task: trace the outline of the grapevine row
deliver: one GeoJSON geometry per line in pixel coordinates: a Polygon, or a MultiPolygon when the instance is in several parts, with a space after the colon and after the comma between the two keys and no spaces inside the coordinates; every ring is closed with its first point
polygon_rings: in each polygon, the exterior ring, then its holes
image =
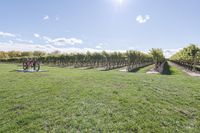
{"type": "Polygon", "coordinates": [[[181,66],[183,66],[183,67],[192,71],[200,71],[200,47],[199,47],[196,45],[193,44],[189,45],[190,46],[184,48],[171,57],[170,60],[175,63],[181,66]]]}

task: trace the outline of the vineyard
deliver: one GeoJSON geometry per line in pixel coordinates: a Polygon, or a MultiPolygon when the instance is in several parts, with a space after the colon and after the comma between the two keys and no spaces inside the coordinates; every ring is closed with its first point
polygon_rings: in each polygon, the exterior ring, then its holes
{"type": "Polygon", "coordinates": [[[39,56],[22,56],[23,54],[14,54],[18,56],[16,57],[5,59],[1,59],[1,62],[9,62],[18,63],[22,62],[25,58],[31,58],[29,57],[35,58],[33,57],[38,58],[38,60],[44,64],[65,67],[69,67],[80,68],[84,67],[85,68],[102,68],[102,70],[109,70],[118,68],[126,66],[128,71],[133,71],[134,69],[142,67],[153,64],[153,60],[152,55],[143,53],[138,51],[128,51],[125,53],[117,52],[113,52],[109,53],[104,51],[100,53],[95,52],[95,53],[88,52],[86,53],[82,53],[62,54],[56,54],[58,55],[53,54],[47,55],[45,57],[45,53],[40,52],[39,56]]]}
{"type": "Polygon", "coordinates": [[[43,52],[38,51],[32,52],[21,52],[13,51],[6,53],[1,52],[2,58],[0,61],[6,63],[4,62],[11,63],[21,63],[28,58],[37,58],[42,64],[50,66],[66,67],[75,68],[79,68],[90,69],[97,68],[100,70],[110,70],[125,67],[126,71],[131,72],[149,65],[155,64],[155,68],[154,69],[160,73],[162,73],[165,71],[164,68],[167,63],[167,61],[165,58],[161,49],[151,49],[149,53],[144,53],[139,51],[131,50],[128,51],[123,53],[121,52],[98,52],[90,53],[92,52],[82,53],[60,54],[58,53],[60,52],[56,52],[49,54],[47,54],[43,52]]]}
{"type": "Polygon", "coordinates": [[[63,54],[56,52],[48,54],[40,51],[30,52],[22,52],[16,51],[4,52],[0,52],[0,103],[1,107],[0,112],[0,132],[95,132],[175,132],[199,132],[200,109],[199,105],[200,101],[199,77],[191,77],[183,72],[181,68],[175,66],[167,62],[173,62],[193,71],[198,71],[199,59],[199,47],[195,45],[190,45],[174,55],[167,61],[161,49],[151,49],[148,54],[138,51],[131,50],[124,53],[120,52],[95,52],[63,54]],[[17,68],[23,68],[19,65],[27,58],[32,58],[40,61],[43,69],[48,71],[42,72],[26,73],[16,72],[17,68]],[[155,71],[162,74],[146,74],[151,70],[155,71]],[[117,68],[126,69],[129,73],[120,72],[117,68]]]}
{"type": "Polygon", "coordinates": [[[56,0],[1,0],[0,5],[0,123],[0,133],[200,133],[200,11],[200,0],[56,0]]]}
{"type": "MultiPolygon", "coordinates": [[[[42,64],[50,66],[77,68],[92,69],[97,68],[100,70],[110,70],[124,67],[129,73],[140,68],[154,64],[155,64],[154,70],[160,73],[165,73],[166,69],[169,69],[168,63],[164,56],[162,49],[155,49],[155,48],[150,50],[148,54],[139,51],[131,50],[124,52],[105,52],[107,51],[100,52],[96,52],[78,53],[74,53],[62,54],[58,51],[51,53],[47,53],[39,51],[29,52],[12,51],[8,52],[0,52],[0,62],[17,63],[22,63],[25,59],[30,58],[37,58],[42,64]]],[[[188,47],[184,48],[175,54],[168,60],[179,65],[189,70],[196,72],[200,71],[200,48],[196,45],[189,45],[188,47]]]]}
{"type": "Polygon", "coordinates": [[[193,71],[200,71],[200,48],[197,46],[195,45],[191,45],[187,47],[178,52],[170,58],[171,61],[177,64],[182,66],[187,69],[193,71]]]}

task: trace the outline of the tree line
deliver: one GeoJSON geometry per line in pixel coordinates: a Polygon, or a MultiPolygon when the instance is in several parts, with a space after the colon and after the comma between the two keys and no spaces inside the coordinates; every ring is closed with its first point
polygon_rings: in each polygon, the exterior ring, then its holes
{"type": "Polygon", "coordinates": [[[6,59],[17,58],[21,58],[25,57],[23,58],[30,57],[41,57],[47,55],[47,53],[40,51],[33,51],[35,52],[27,51],[22,52],[20,51],[10,51],[6,52],[4,51],[0,51],[0,59],[6,59]]]}

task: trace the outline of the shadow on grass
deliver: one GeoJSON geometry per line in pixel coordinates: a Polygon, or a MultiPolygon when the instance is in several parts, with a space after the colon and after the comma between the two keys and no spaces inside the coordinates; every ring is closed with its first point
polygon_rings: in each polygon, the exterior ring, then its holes
{"type": "Polygon", "coordinates": [[[165,62],[164,67],[163,65],[163,70],[162,74],[165,75],[172,75],[176,72],[175,71],[174,72],[172,68],[171,70],[171,67],[168,62],[165,62]]]}
{"type": "Polygon", "coordinates": [[[16,70],[10,70],[12,71],[8,71],[11,72],[16,72],[16,70]]]}

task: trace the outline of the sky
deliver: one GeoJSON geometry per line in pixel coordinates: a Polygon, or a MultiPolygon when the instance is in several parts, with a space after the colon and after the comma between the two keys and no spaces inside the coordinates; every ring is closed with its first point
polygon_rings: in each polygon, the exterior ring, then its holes
{"type": "Polygon", "coordinates": [[[42,50],[47,52],[51,52],[57,50],[64,52],[95,51],[107,50],[108,51],[115,51],[138,50],[146,52],[152,48],[162,48],[166,56],[169,56],[191,43],[199,44],[200,40],[200,15],[199,0],[0,0],[0,51],[20,50],[25,51],[42,50]]]}

